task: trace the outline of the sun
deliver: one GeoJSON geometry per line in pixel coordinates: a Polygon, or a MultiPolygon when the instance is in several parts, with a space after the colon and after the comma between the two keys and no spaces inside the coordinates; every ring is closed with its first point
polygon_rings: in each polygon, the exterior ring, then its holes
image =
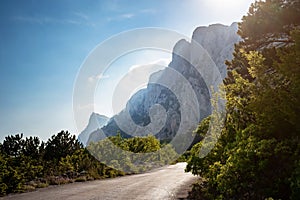
{"type": "MultiPolygon", "coordinates": [[[[225,9],[230,8],[234,10],[234,9],[244,7],[246,4],[247,6],[249,5],[256,0],[202,0],[204,1],[199,1],[202,2],[208,6],[213,8],[220,9],[225,11],[225,9]]],[[[227,10],[227,12],[230,12],[230,10],[227,10]]]]}
{"type": "MultiPolygon", "coordinates": [[[[231,20],[240,20],[244,14],[245,15],[246,15],[251,4],[255,2],[255,0],[197,0],[196,6],[199,7],[203,8],[208,19],[215,19],[217,23],[218,22],[230,22],[228,21],[234,22],[231,20]]],[[[202,17],[203,15],[205,13],[202,13],[202,17]]]]}

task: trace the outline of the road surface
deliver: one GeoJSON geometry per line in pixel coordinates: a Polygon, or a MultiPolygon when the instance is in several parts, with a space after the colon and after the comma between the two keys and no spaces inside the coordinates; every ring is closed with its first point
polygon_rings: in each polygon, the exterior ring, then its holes
{"type": "Polygon", "coordinates": [[[39,189],[37,191],[20,194],[14,194],[1,198],[0,200],[6,200],[10,199],[17,200],[71,200],[120,200],[126,199],[131,200],[171,200],[176,199],[176,195],[180,189],[187,184],[190,184],[197,179],[190,173],[184,173],[186,163],[177,163],[179,164],[164,167],[154,171],[143,174],[133,175],[115,178],[80,183],[76,183],[57,186],[51,186],[47,188],[39,189]]]}

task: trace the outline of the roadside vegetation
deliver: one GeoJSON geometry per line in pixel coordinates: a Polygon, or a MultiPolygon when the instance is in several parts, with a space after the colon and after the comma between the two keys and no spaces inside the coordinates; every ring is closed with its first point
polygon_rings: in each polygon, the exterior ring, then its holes
{"type": "MultiPolygon", "coordinates": [[[[234,59],[227,63],[229,71],[225,83],[227,106],[226,122],[217,143],[206,157],[200,158],[200,149],[209,147],[209,143],[200,142],[193,147],[188,162],[187,170],[202,177],[194,186],[193,191],[190,195],[190,199],[300,199],[300,75],[300,0],[267,0],[254,3],[250,8],[248,13],[239,25],[239,33],[243,40],[235,46],[234,59]]],[[[195,133],[205,135],[208,127],[205,120],[199,126],[195,133]]]]}
{"type": "Polygon", "coordinates": [[[176,156],[176,153],[172,147],[164,148],[154,136],[150,136],[138,138],[132,138],[126,139],[122,138],[118,135],[92,144],[86,148],[81,145],[74,135],[72,135],[68,132],[63,131],[52,136],[47,142],[43,142],[37,137],[28,137],[24,138],[22,134],[7,136],[0,145],[0,195],[30,191],[50,185],[58,185],[75,182],[81,182],[98,179],[115,177],[124,175],[128,172],[133,173],[138,173],[173,162],[174,157],[166,157],[166,155],[171,155],[176,156]],[[141,164],[138,168],[133,162],[137,161],[126,157],[125,151],[135,153],[159,152],[162,158],[158,160],[151,157],[147,157],[149,160],[154,159],[156,162],[146,166],[141,164]],[[109,146],[112,143],[124,150],[118,155],[123,157],[118,160],[113,160],[112,163],[107,163],[110,167],[100,162],[102,156],[109,156],[116,155],[109,146]],[[122,170],[117,170],[119,163],[127,167],[126,172],[122,170]],[[88,149],[93,153],[97,153],[98,157],[92,156],[88,149]],[[160,151],[161,148],[166,150],[160,151]]]}

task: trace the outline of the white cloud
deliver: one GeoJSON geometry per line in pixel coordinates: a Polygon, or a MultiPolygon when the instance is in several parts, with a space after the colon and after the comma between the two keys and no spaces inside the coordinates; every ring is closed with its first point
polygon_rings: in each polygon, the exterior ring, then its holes
{"type": "Polygon", "coordinates": [[[125,108],[127,102],[137,91],[141,89],[146,88],[149,81],[151,75],[156,72],[163,69],[169,65],[170,59],[161,59],[154,61],[147,64],[136,65],[132,65],[126,75],[122,77],[122,78],[117,85],[114,91],[112,102],[113,108],[114,113],[118,113],[123,109],[125,108]]]}
{"type": "Polygon", "coordinates": [[[19,16],[13,17],[13,20],[21,22],[28,23],[44,25],[50,24],[59,25],[78,25],[95,26],[95,24],[88,21],[89,17],[85,15],[79,13],[73,14],[79,16],[75,19],[69,18],[59,19],[61,18],[45,17],[41,17],[23,16],[19,16]]]}
{"type": "Polygon", "coordinates": [[[124,14],[123,14],[112,17],[107,18],[107,19],[109,22],[112,21],[118,21],[130,19],[134,18],[136,15],[137,14],[131,13],[126,13],[124,14]]]}
{"type": "Polygon", "coordinates": [[[109,75],[106,75],[101,74],[97,75],[93,75],[89,77],[88,76],[88,81],[91,83],[97,81],[101,79],[104,79],[109,78],[109,75]]]}
{"type": "Polygon", "coordinates": [[[142,67],[148,66],[151,65],[164,66],[164,67],[168,66],[168,65],[171,61],[171,59],[158,59],[158,60],[151,62],[147,64],[136,65],[132,65],[129,69],[129,72],[132,71],[137,68],[142,67]]]}
{"type": "Polygon", "coordinates": [[[33,23],[43,24],[43,20],[41,18],[37,18],[24,16],[17,16],[13,18],[14,20],[19,21],[33,23]]]}
{"type": "Polygon", "coordinates": [[[134,13],[126,13],[119,15],[117,15],[113,17],[110,17],[106,20],[111,21],[120,21],[122,20],[131,19],[138,16],[138,15],[145,14],[153,14],[157,13],[157,11],[153,9],[144,9],[140,10],[134,13]]]}
{"type": "Polygon", "coordinates": [[[82,19],[87,20],[89,19],[89,16],[81,12],[73,12],[74,15],[82,19]]]}
{"type": "Polygon", "coordinates": [[[95,104],[88,104],[84,105],[78,105],[76,108],[76,110],[84,110],[88,109],[89,110],[94,108],[95,106],[95,104]]]}
{"type": "Polygon", "coordinates": [[[134,17],[136,15],[132,13],[127,13],[120,16],[122,18],[129,19],[134,17]]]}
{"type": "Polygon", "coordinates": [[[154,14],[158,12],[154,9],[143,9],[139,11],[140,13],[149,14],[154,14]]]}

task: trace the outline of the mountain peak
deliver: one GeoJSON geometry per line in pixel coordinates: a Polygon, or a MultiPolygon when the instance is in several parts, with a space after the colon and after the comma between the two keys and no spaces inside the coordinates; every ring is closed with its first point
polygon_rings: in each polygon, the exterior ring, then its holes
{"type": "MultiPolygon", "coordinates": [[[[154,133],[157,139],[169,141],[177,134],[181,120],[181,112],[182,106],[173,92],[169,88],[159,84],[161,81],[172,88],[174,83],[179,90],[183,89],[180,80],[170,74],[170,68],[175,69],[193,87],[199,106],[198,111],[195,110],[194,113],[201,113],[200,120],[211,114],[210,96],[207,86],[202,77],[197,75],[198,73],[197,69],[202,68],[205,61],[199,59],[204,58],[204,51],[199,51],[199,48],[196,48],[195,42],[199,44],[206,50],[205,55],[209,55],[219,70],[223,79],[226,75],[226,69],[225,60],[232,60],[232,55],[234,48],[234,44],[240,41],[240,37],[237,34],[238,23],[232,23],[231,26],[216,24],[196,28],[192,37],[192,41],[188,41],[184,39],[179,40],[174,46],[172,56],[172,60],[167,68],[151,75],[151,81],[144,90],[137,91],[126,104],[126,108],[117,115],[113,117],[99,130],[89,132],[90,136],[89,141],[97,141],[104,138],[102,137],[116,135],[118,131],[125,137],[130,137],[130,135],[139,136],[149,133],[154,133]],[[157,124],[152,126],[152,120],[150,114],[151,108],[158,104],[166,110],[166,118],[160,117],[157,118],[157,124]],[[155,128],[160,127],[157,125],[163,125],[157,132],[155,128]]],[[[196,126],[198,122],[185,121],[185,127],[191,127],[196,126]]],[[[211,80],[212,85],[218,84],[217,80],[211,80]]],[[[92,113],[92,119],[99,114],[92,113]]],[[[153,111],[159,116],[159,112],[153,111]]]]}
{"type": "Polygon", "coordinates": [[[86,145],[86,143],[89,137],[90,133],[97,130],[97,129],[101,129],[102,127],[106,125],[109,119],[109,118],[103,115],[97,114],[99,113],[92,112],[89,119],[89,122],[86,128],[79,134],[78,139],[84,144],[82,145],[86,145]]]}

